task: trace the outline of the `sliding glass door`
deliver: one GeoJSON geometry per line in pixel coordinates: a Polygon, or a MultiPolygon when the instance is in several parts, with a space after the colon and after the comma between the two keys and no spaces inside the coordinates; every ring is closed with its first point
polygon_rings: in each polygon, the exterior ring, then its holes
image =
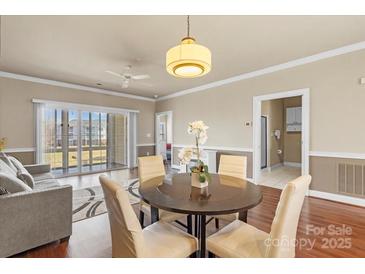
{"type": "Polygon", "coordinates": [[[120,168],[128,166],[127,125],[128,114],[100,112],[91,111],[54,108],[55,107],[45,107],[43,117],[40,123],[42,126],[42,137],[43,157],[44,161],[50,164],[54,173],[62,175],[89,172],[120,168]]]}

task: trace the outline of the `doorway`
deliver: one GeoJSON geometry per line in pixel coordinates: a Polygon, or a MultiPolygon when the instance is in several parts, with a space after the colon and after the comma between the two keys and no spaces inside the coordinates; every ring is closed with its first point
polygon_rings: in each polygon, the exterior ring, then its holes
{"type": "Polygon", "coordinates": [[[172,147],[173,141],[173,115],[172,111],[167,111],[165,112],[156,113],[155,117],[156,151],[156,155],[162,155],[165,165],[171,166],[172,161],[173,157],[173,151],[172,147]]]}
{"type": "Polygon", "coordinates": [[[291,91],[276,93],[254,97],[253,102],[253,133],[254,137],[253,164],[254,171],[253,178],[256,184],[266,185],[271,187],[282,188],[291,180],[301,175],[308,174],[309,170],[309,89],[300,89],[291,91]]]}

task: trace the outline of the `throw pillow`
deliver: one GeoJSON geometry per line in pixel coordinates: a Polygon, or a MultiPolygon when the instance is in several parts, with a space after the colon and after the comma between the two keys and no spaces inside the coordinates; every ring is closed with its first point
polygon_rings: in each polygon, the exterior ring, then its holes
{"type": "Polygon", "coordinates": [[[17,172],[16,176],[25,183],[31,188],[33,189],[34,187],[34,181],[33,177],[25,168],[20,161],[13,157],[10,157],[11,162],[13,163],[17,170],[17,172]]]}
{"type": "Polygon", "coordinates": [[[35,184],[34,180],[32,176],[27,170],[23,169],[22,170],[18,170],[17,175],[17,177],[25,183],[31,188],[33,189],[35,184]]]}
{"type": "Polygon", "coordinates": [[[2,195],[11,194],[7,191],[8,190],[3,187],[0,187],[0,195],[2,195]]]}
{"type": "Polygon", "coordinates": [[[9,159],[16,168],[18,170],[25,169],[23,165],[19,160],[14,157],[10,156],[12,157],[9,157],[9,159]]]}
{"type": "Polygon", "coordinates": [[[2,160],[13,172],[17,172],[17,169],[12,162],[9,156],[2,152],[0,152],[0,160],[2,160]]]}
{"type": "Polygon", "coordinates": [[[0,187],[2,187],[4,188],[11,193],[15,193],[23,191],[32,191],[32,189],[26,184],[15,176],[2,172],[0,172],[0,187]]]}

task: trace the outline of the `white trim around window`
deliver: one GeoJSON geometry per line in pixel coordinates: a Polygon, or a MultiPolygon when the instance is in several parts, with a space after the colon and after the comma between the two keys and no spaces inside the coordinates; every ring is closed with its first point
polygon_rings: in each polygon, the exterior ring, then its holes
{"type": "Polygon", "coordinates": [[[78,110],[92,111],[97,112],[118,113],[125,114],[129,112],[135,113],[139,113],[139,110],[130,109],[122,108],[107,107],[95,105],[91,105],[83,104],[73,103],[58,101],[46,100],[33,98],[32,101],[34,103],[44,104],[48,106],[58,108],[62,108],[78,110]]]}

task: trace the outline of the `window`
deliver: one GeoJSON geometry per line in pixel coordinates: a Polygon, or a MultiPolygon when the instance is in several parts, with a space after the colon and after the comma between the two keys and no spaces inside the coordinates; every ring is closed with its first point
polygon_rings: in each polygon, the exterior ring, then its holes
{"type": "Polygon", "coordinates": [[[95,171],[99,171],[126,167],[134,161],[136,157],[130,157],[129,150],[134,154],[135,136],[131,135],[129,137],[128,132],[135,132],[135,130],[128,130],[128,126],[136,127],[136,123],[128,123],[129,117],[133,117],[134,122],[136,117],[127,112],[120,113],[86,110],[84,106],[82,110],[63,108],[51,105],[43,104],[38,104],[37,148],[38,162],[45,162],[50,164],[53,172],[57,175],[95,171]],[[133,139],[128,142],[128,138],[133,139]]]}

